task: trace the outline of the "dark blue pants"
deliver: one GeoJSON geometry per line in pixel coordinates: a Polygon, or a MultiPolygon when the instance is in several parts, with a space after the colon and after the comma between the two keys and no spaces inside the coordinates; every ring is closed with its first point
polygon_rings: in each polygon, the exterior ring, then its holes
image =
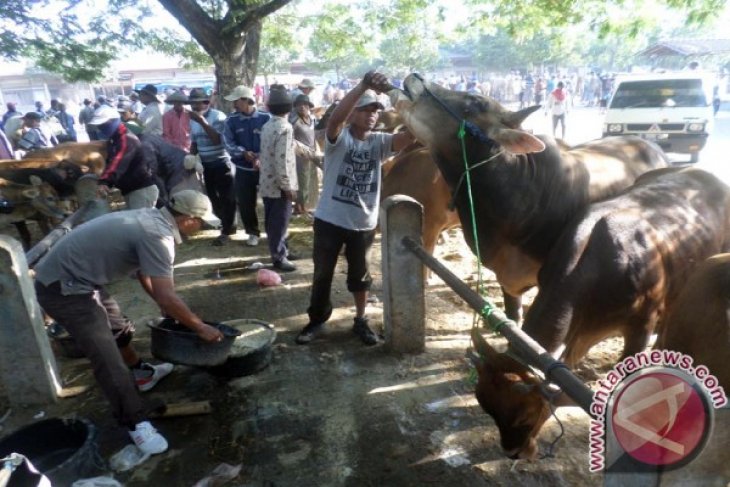
{"type": "Polygon", "coordinates": [[[315,218],[314,223],[314,235],[313,254],[314,272],[310,304],[307,311],[311,323],[323,323],[328,320],[332,312],[331,295],[331,287],[335,269],[340,251],[344,244],[347,263],[347,287],[350,292],[360,292],[369,290],[373,279],[369,273],[369,257],[370,249],[374,240],[375,230],[358,231],[346,229],[322,220],[315,218]]]}
{"type": "Polygon", "coordinates": [[[235,221],[236,199],[235,201],[234,180],[232,165],[228,162],[224,163],[204,164],[204,180],[207,193],[212,205],[213,212],[221,221],[221,233],[225,235],[232,235],[236,233],[235,221]]]}
{"type": "Polygon", "coordinates": [[[236,194],[241,220],[245,230],[248,235],[260,236],[260,232],[258,220],[256,212],[257,197],[257,193],[259,181],[259,171],[244,170],[237,166],[235,181],[236,183],[236,194]]]}
{"type": "Polygon", "coordinates": [[[265,216],[265,228],[267,235],[269,248],[273,263],[274,262],[280,261],[287,256],[287,249],[285,241],[289,222],[292,212],[292,204],[291,200],[284,198],[273,198],[263,197],[265,216]]]}

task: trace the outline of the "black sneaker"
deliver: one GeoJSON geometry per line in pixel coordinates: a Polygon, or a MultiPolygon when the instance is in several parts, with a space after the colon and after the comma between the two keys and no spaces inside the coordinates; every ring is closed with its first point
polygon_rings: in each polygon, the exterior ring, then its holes
{"type": "Polygon", "coordinates": [[[286,257],[281,260],[273,262],[273,267],[284,272],[289,272],[296,271],[296,266],[290,262],[286,257]]]}
{"type": "Polygon", "coordinates": [[[231,238],[227,235],[221,234],[212,241],[212,245],[215,246],[222,246],[226,244],[230,239],[231,238]]]}
{"type": "Polygon", "coordinates": [[[307,344],[311,342],[323,329],[324,323],[308,323],[302,330],[296,338],[295,341],[298,344],[307,344]]]}
{"type": "Polygon", "coordinates": [[[369,346],[374,345],[378,343],[378,337],[372,330],[369,326],[368,319],[363,317],[364,318],[355,318],[354,320],[353,331],[361,340],[364,344],[369,346]]]}

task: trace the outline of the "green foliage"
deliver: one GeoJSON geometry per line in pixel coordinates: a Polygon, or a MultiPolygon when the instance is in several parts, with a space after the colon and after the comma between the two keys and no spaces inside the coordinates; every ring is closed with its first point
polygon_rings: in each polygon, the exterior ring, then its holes
{"type": "Polygon", "coordinates": [[[309,65],[322,70],[329,70],[334,69],[339,77],[344,72],[366,59],[371,59],[376,55],[372,50],[372,42],[368,36],[369,29],[364,20],[364,12],[345,5],[335,5],[325,10],[324,14],[316,19],[314,30],[310,38],[308,47],[314,59],[309,65]]]}
{"type": "Polygon", "coordinates": [[[269,16],[264,23],[259,57],[258,70],[261,74],[271,74],[286,71],[290,63],[296,59],[303,51],[306,45],[301,41],[304,37],[302,21],[292,10],[284,9],[279,13],[269,16]]]}

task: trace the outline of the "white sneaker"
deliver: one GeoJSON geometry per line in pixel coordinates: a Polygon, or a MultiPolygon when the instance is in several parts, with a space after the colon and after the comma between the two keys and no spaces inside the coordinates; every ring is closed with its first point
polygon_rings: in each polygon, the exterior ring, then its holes
{"type": "Polygon", "coordinates": [[[168,444],[165,438],[151,425],[149,421],[144,421],[136,425],[134,431],[130,431],[129,433],[136,446],[144,453],[148,455],[152,455],[161,453],[167,450],[168,444]]]}
{"type": "Polygon", "coordinates": [[[170,363],[163,363],[155,365],[143,362],[141,368],[133,369],[136,385],[141,392],[145,392],[151,390],[162,379],[171,373],[174,367],[174,365],[170,363]]]}
{"type": "Polygon", "coordinates": [[[246,243],[249,246],[257,246],[259,243],[259,237],[253,234],[248,236],[246,243]]]}

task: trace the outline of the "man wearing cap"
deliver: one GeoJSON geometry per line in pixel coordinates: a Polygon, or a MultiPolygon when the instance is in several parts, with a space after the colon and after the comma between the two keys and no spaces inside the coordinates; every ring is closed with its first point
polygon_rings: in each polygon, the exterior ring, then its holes
{"type": "Polygon", "coordinates": [[[294,104],[294,112],[296,116],[292,122],[294,139],[302,144],[309,150],[309,154],[296,153],[296,168],[299,187],[294,212],[296,214],[305,214],[316,206],[319,195],[319,179],[317,166],[311,155],[316,152],[315,126],[317,121],[311,114],[311,110],[314,106],[307,95],[302,94],[296,97],[294,104]]]}
{"type": "Polygon", "coordinates": [[[234,185],[234,173],[230,158],[227,152],[223,134],[226,126],[226,116],[223,112],[210,108],[210,95],[202,88],[193,88],[188,98],[192,110],[189,114],[191,121],[191,148],[190,153],[199,155],[204,168],[204,179],[206,190],[213,207],[213,213],[221,220],[221,234],[211,243],[216,246],[224,245],[236,231],[235,222],[236,203],[234,185]]]}
{"type": "Polygon", "coordinates": [[[23,118],[25,131],[18,142],[18,148],[28,152],[38,149],[52,147],[59,143],[55,136],[41,127],[41,123],[42,115],[36,111],[26,112],[23,118]]]}
{"type": "Polygon", "coordinates": [[[144,128],[143,133],[148,134],[162,136],[163,131],[162,124],[162,112],[160,106],[160,102],[157,96],[157,87],[151,84],[147,84],[139,91],[139,96],[144,108],[139,115],[139,119],[144,128]]]}
{"type": "Polygon", "coordinates": [[[326,129],[323,187],[315,213],[313,254],[314,272],[310,303],[308,310],[309,322],[295,339],[298,344],[310,343],[321,331],[332,312],[330,297],[332,280],[340,251],[344,244],[347,261],[347,287],[354,297],[356,310],[353,331],[367,345],[374,345],[379,341],[364,315],[369,290],[372,280],[368,268],[368,254],[373,241],[378,217],[381,182],[381,166],[384,160],[413,141],[413,136],[407,131],[395,135],[371,132],[378,121],[378,113],[383,107],[377,100],[375,90],[386,91],[389,86],[387,78],[380,73],[368,72],[357,86],[348,92],[332,113],[326,129]]]}
{"type": "Polygon", "coordinates": [[[129,95],[132,107],[132,109],[138,117],[144,108],[144,106],[142,103],[139,99],[139,94],[134,91],[129,95]]]}
{"type": "Polygon", "coordinates": [[[294,99],[298,96],[303,94],[304,95],[310,96],[314,89],[315,89],[315,85],[310,78],[304,78],[291,93],[292,99],[294,99]]]}
{"type": "Polygon", "coordinates": [[[35,287],[39,303],[45,312],[69,331],[92,365],[96,380],[104,393],[119,424],[127,428],[132,439],[145,454],[156,454],[167,450],[168,443],[147,420],[145,410],[138,392],[148,391],[173,370],[171,364],[152,365],[142,361],[131,344],[134,326],[121,312],[118,305],[104,288],[110,283],[135,273],[142,287],[154,300],[165,314],[174,318],[210,343],[223,339],[220,331],[206,324],[192,312],[175,292],[173,279],[174,245],[181,242],[181,235],[190,235],[199,230],[209,205],[207,198],[202,193],[188,190],[177,193],[168,206],[159,210],[152,208],[110,213],[80,225],[59,241],[37,265],[35,287]]]}
{"type": "Polygon", "coordinates": [[[238,85],[224,99],[232,102],[235,110],[226,120],[224,136],[227,149],[236,167],[236,193],[241,220],[247,235],[247,245],[252,246],[259,245],[260,231],[256,210],[260,163],[259,158],[262,128],[272,118],[269,114],[258,111],[256,107],[255,96],[252,89],[242,85],[238,85]]]}
{"type": "Polygon", "coordinates": [[[120,101],[117,106],[117,110],[120,115],[122,123],[124,124],[128,131],[138,137],[142,135],[144,128],[142,124],[140,123],[134,110],[131,101],[120,101]]]}
{"type": "Polygon", "coordinates": [[[168,110],[162,117],[163,132],[162,136],[164,140],[188,152],[189,152],[191,143],[190,134],[190,115],[184,108],[184,104],[188,103],[188,97],[184,95],[179,91],[175,91],[165,98],[165,104],[172,104],[172,109],[168,110]]]}
{"type": "Polygon", "coordinates": [[[118,110],[102,104],[95,112],[94,117],[90,123],[96,126],[101,140],[107,140],[107,163],[104,171],[99,179],[99,195],[104,197],[112,186],[119,189],[124,197],[128,209],[151,208],[155,206],[159,193],[154,177],[155,169],[155,162],[154,157],[147,149],[143,147],[138,137],[131,133],[121,121],[118,110]]]}

